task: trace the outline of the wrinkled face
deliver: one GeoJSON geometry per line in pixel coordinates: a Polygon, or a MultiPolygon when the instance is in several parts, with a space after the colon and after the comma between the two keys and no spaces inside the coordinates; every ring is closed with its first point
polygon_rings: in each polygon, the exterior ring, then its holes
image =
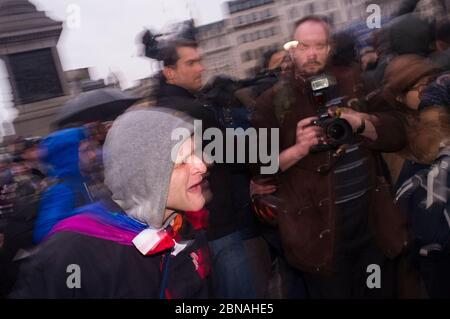
{"type": "Polygon", "coordinates": [[[293,49],[293,55],[297,69],[303,75],[308,77],[319,74],[325,67],[329,56],[330,50],[328,35],[325,26],[321,23],[313,21],[306,21],[298,27],[294,35],[295,39],[298,43],[295,49],[293,49]]]}
{"type": "Polygon", "coordinates": [[[203,179],[207,169],[202,159],[196,156],[194,152],[194,143],[192,138],[186,140],[181,146],[178,152],[174,168],[171,176],[167,201],[166,208],[171,211],[186,211],[193,212],[201,210],[205,204],[205,197],[201,186],[207,181],[203,179]]]}
{"type": "Polygon", "coordinates": [[[190,47],[179,47],[177,51],[179,59],[174,67],[164,67],[164,74],[166,78],[168,83],[176,85],[182,87],[191,92],[197,92],[201,89],[203,84],[202,79],[202,74],[205,69],[201,62],[201,56],[198,49],[190,47]]]}

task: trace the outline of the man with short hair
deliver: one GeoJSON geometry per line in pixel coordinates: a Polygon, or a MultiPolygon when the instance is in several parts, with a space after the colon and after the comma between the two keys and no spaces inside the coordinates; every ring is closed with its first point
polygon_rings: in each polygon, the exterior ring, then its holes
{"type": "Polygon", "coordinates": [[[166,65],[163,71],[167,83],[181,87],[192,93],[198,92],[203,87],[202,74],[205,69],[201,61],[201,56],[195,44],[196,43],[191,43],[187,42],[180,42],[179,46],[176,47],[176,55],[179,59],[175,59],[175,63],[170,65],[166,65]]]}
{"type": "MultiPolygon", "coordinates": [[[[395,116],[390,112],[365,113],[351,109],[348,103],[341,102],[339,110],[340,118],[347,121],[353,133],[352,140],[343,145],[319,151],[317,145],[329,147],[330,140],[322,126],[312,123],[318,119],[318,106],[314,101],[311,83],[314,76],[325,74],[336,78],[338,95],[352,97],[358,92],[360,83],[357,77],[343,79],[340,73],[334,72],[328,63],[332,47],[330,41],[331,32],[329,24],[322,18],[315,16],[308,16],[298,22],[294,34],[296,45],[290,52],[295,66],[291,80],[274,86],[258,99],[252,123],[258,128],[280,128],[280,170],[277,195],[286,203],[287,211],[278,215],[279,230],[287,260],[293,266],[305,272],[305,279],[308,293],[314,298],[344,298],[378,296],[390,296],[392,285],[387,259],[378,247],[382,247],[392,258],[399,253],[404,243],[401,215],[380,215],[393,209],[375,210],[377,178],[376,151],[395,151],[402,148],[405,140],[403,128],[395,116]],[[382,289],[370,290],[366,285],[367,267],[372,264],[378,264],[382,270],[382,289]]],[[[387,207],[392,204],[392,198],[377,199],[387,207]]]]}
{"type": "MultiPolygon", "coordinates": [[[[233,199],[233,187],[230,166],[224,163],[216,163],[210,168],[208,180],[210,188],[213,194],[213,198],[206,206],[210,214],[207,235],[212,257],[212,273],[213,293],[215,298],[255,298],[255,295],[249,263],[241,235],[238,229],[238,210],[233,199]]],[[[204,68],[201,61],[201,55],[195,42],[182,39],[178,39],[165,44],[159,55],[163,61],[164,67],[161,73],[160,86],[156,93],[157,105],[177,110],[188,114],[194,118],[202,121],[203,130],[210,128],[217,128],[224,132],[224,127],[219,123],[214,108],[197,96],[203,84],[202,75],[204,68]]]]}
{"type": "Polygon", "coordinates": [[[197,43],[190,40],[178,39],[167,43],[160,49],[160,53],[154,58],[162,59],[164,67],[159,76],[160,82],[154,93],[158,106],[163,106],[178,110],[187,113],[193,117],[202,120],[203,128],[212,127],[219,125],[216,120],[214,108],[199,98],[198,94],[203,85],[202,76],[205,69],[201,60],[202,58],[198,48],[197,43]]]}

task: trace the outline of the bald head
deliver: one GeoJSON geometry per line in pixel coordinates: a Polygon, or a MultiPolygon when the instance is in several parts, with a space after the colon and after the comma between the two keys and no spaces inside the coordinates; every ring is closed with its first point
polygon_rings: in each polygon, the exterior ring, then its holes
{"type": "Polygon", "coordinates": [[[307,26],[313,24],[319,25],[323,28],[326,33],[328,38],[331,38],[331,27],[326,18],[324,18],[320,16],[311,15],[303,18],[297,21],[296,21],[294,29],[294,37],[300,27],[305,25],[307,26]]]}

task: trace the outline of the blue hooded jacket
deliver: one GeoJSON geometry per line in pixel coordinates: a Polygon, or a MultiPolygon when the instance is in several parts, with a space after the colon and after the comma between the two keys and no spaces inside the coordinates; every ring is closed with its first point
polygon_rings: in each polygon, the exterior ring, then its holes
{"type": "Polygon", "coordinates": [[[85,185],[85,179],[80,172],[79,163],[79,146],[82,141],[86,139],[86,131],[82,128],[73,128],[56,132],[50,135],[41,143],[40,147],[45,153],[44,161],[50,166],[49,171],[49,175],[56,178],[58,183],[50,187],[43,193],[38,216],[35,224],[33,236],[33,242],[37,244],[41,242],[51,230],[55,224],[64,219],[73,215],[73,211],[75,208],[88,203],[92,201],[85,185]]]}

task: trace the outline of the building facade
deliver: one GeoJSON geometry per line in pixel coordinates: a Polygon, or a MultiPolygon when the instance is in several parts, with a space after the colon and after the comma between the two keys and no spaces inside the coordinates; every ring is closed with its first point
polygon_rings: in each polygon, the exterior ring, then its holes
{"type": "Polygon", "coordinates": [[[232,32],[230,36],[234,48],[232,56],[238,68],[234,73],[240,78],[245,78],[253,76],[256,68],[260,66],[262,62],[263,54],[270,49],[279,49],[283,44],[286,37],[282,28],[281,13],[277,7],[277,1],[273,0],[235,0],[227,3],[228,7],[230,24],[232,32]]]}
{"type": "Polygon", "coordinates": [[[225,3],[228,15],[225,20],[199,27],[199,43],[204,55],[204,63],[207,69],[205,75],[206,79],[222,74],[240,78],[252,77],[262,63],[263,54],[271,49],[281,49],[283,44],[292,39],[292,35],[296,21],[307,15],[323,15],[327,17],[335,30],[341,29],[358,20],[363,21],[367,19],[371,13],[367,11],[368,4],[379,4],[382,15],[389,16],[398,6],[399,1],[375,0],[371,1],[363,0],[236,0],[225,3]]]}
{"type": "Polygon", "coordinates": [[[10,131],[20,136],[42,136],[51,132],[53,123],[64,104],[81,92],[106,87],[104,80],[92,80],[88,68],[64,71],[59,56],[57,46],[63,27],[63,22],[50,19],[44,12],[37,10],[36,6],[27,0],[0,0],[0,59],[4,65],[1,71],[6,71],[2,78],[6,78],[11,89],[13,103],[18,115],[14,122],[14,129],[10,131]]]}
{"type": "Polygon", "coordinates": [[[223,20],[221,21],[201,26],[197,30],[197,38],[201,44],[204,65],[207,65],[207,69],[204,74],[204,80],[207,81],[213,76],[219,74],[227,74],[236,77],[237,66],[233,58],[233,44],[228,20],[223,20]]]}
{"type": "Polygon", "coordinates": [[[62,31],[62,22],[53,20],[46,16],[44,12],[38,11],[34,5],[27,0],[1,0],[0,5],[0,58],[4,63],[11,88],[14,105],[19,114],[14,123],[16,134],[21,135],[41,135],[48,132],[50,123],[62,104],[68,99],[69,90],[61,64],[56,46],[62,31]]]}

